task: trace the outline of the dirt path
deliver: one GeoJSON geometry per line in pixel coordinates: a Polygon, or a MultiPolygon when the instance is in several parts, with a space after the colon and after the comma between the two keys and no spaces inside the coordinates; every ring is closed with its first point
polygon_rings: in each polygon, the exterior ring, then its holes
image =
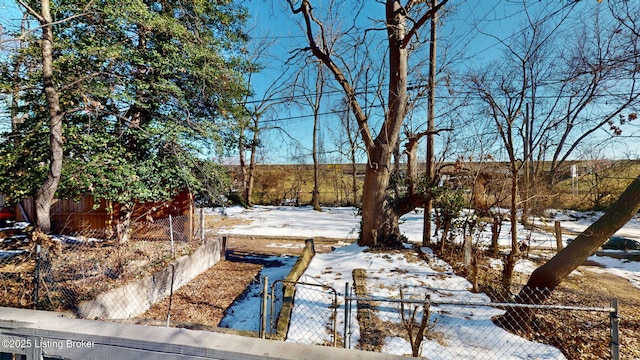
{"type": "MultiPolygon", "coordinates": [[[[590,270],[590,267],[584,266],[579,268],[583,275],[588,277],[589,281],[593,281],[603,288],[607,289],[609,293],[623,303],[635,303],[636,305],[640,303],[640,289],[635,287],[626,279],[612,274],[602,273],[597,273],[590,270]]],[[[640,308],[636,309],[640,311],[640,308]]]]}
{"type": "MultiPolygon", "coordinates": [[[[262,266],[257,264],[237,262],[222,260],[176,291],[171,299],[171,324],[175,327],[182,327],[195,329],[216,327],[224,316],[226,310],[244,291],[248,284],[255,280],[262,266]]],[[[156,304],[144,314],[140,316],[137,322],[156,325],[165,325],[169,308],[169,296],[162,301],[156,304]]]]}

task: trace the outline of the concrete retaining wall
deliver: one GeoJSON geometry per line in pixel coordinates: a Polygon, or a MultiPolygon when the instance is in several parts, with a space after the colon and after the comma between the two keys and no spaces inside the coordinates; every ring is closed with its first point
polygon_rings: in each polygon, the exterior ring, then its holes
{"type": "Polygon", "coordinates": [[[193,254],[181,257],[174,261],[166,268],[142,279],[100,294],[93,300],[83,302],[78,305],[76,313],[78,317],[89,319],[124,319],[134,317],[144,313],[154,304],[168,296],[171,291],[172,274],[174,274],[173,287],[174,291],[214,265],[223,257],[225,244],[222,239],[207,239],[205,243],[196,250],[193,254]]]}

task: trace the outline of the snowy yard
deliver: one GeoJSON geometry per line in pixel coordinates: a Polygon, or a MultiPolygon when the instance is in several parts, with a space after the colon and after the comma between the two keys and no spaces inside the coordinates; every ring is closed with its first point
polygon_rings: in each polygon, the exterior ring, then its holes
{"type": "MultiPolygon", "coordinates": [[[[400,287],[405,288],[405,298],[422,299],[428,294],[433,301],[460,301],[478,303],[490,303],[488,296],[470,292],[471,284],[465,279],[456,275],[448,264],[440,260],[427,248],[421,249],[427,254],[429,261],[415,261],[400,253],[387,253],[369,252],[354,243],[339,248],[332,252],[316,255],[299,281],[329,286],[344,295],[345,283],[353,283],[352,270],[358,268],[367,270],[367,290],[376,296],[398,298],[400,287]]],[[[436,359],[512,358],[517,359],[564,359],[562,353],[552,346],[532,342],[509,333],[493,324],[491,318],[503,312],[491,307],[454,307],[446,305],[432,305],[430,323],[435,324],[428,339],[422,344],[422,353],[436,359]]],[[[359,218],[353,208],[325,208],[323,212],[314,212],[310,207],[270,207],[258,206],[250,209],[231,208],[225,209],[226,215],[252,221],[219,232],[231,235],[323,237],[352,241],[357,237],[359,218]]],[[[308,309],[304,309],[305,300],[303,291],[297,296],[289,331],[288,341],[318,343],[329,341],[330,335],[310,329],[326,329],[330,321],[330,310],[323,316],[308,316],[308,309]]],[[[638,263],[605,257],[593,256],[589,259],[604,265],[598,271],[614,274],[628,279],[635,286],[640,286],[640,267],[638,263]]],[[[580,232],[598,217],[598,213],[582,214],[558,212],[544,221],[552,223],[556,219],[561,220],[564,228],[580,232]]],[[[421,243],[423,215],[420,211],[406,215],[400,228],[411,242],[421,243]]],[[[522,229],[518,235],[533,248],[554,248],[556,239],[553,234],[540,231],[529,232],[522,229]]],[[[410,345],[404,337],[390,336],[384,340],[383,352],[398,354],[412,354],[410,345]]],[[[386,303],[378,306],[378,316],[389,325],[401,323],[397,304],[386,303]]],[[[258,331],[258,319],[227,318],[223,322],[227,327],[258,331]]],[[[636,217],[618,233],[640,240],[640,223],[636,217]]],[[[344,303],[338,303],[337,328],[339,337],[344,337],[344,303]]],[[[352,314],[351,344],[356,345],[360,336],[355,310],[352,314]]],[[[521,260],[515,271],[529,273],[537,266],[530,260],[521,260]]],[[[506,247],[510,244],[509,224],[504,223],[499,242],[506,247]]],[[[491,236],[489,226],[479,232],[473,241],[488,242],[491,236]]],[[[249,298],[243,306],[258,308],[257,297],[249,298]]],[[[271,271],[268,275],[271,281],[283,276],[271,271]]],[[[325,309],[331,306],[330,297],[326,297],[325,309]]],[[[564,236],[565,242],[572,236],[564,236]]],[[[494,266],[501,266],[499,260],[494,266]]]]}

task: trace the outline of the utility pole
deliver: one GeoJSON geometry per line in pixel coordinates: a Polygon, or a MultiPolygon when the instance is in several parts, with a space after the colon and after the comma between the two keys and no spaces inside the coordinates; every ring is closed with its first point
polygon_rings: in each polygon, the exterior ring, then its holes
{"type": "MultiPolygon", "coordinates": [[[[438,15],[436,11],[431,18],[430,45],[429,76],[428,101],[428,120],[426,158],[426,175],[428,179],[428,185],[432,187],[435,177],[434,143],[435,127],[434,115],[435,101],[435,89],[436,83],[435,79],[436,73],[436,28],[438,15]]],[[[431,222],[431,213],[433,209],[433,200],[431,195],[428,195],[425,207],[423,233],[423,246],[430,246],[431,222]]],[[[430,5],[433,10],[436,6],[436,0],[430,0],[430,5]]]]}
{"type": "Polygon", "coordinates": [[[530,180],[531,178],[530,168],[529,164],[532,163],[532,157],[529,139],[530,139],[530,134],[532,130],[530,126],[529,107],[529,103],[525,103],[525,109],[524,126],[525,132],[523,142],[523,157],[524,179],[523,184],[524,196],[523,207],[522,224],[527,224],[528,210],[530,205],[529,202],[529,189],[532,184],[530,180]]]}

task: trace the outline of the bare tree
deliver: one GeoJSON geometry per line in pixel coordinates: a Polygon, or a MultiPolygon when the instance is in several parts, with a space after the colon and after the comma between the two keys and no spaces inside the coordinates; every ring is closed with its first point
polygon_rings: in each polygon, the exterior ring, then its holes
{"type": "MultiPolygon", "coordinates": [[[[364,184],[360,245],[375,246],[383,242],[394,243],[400,239],[398,220],[403,210],[388,201],[387,191],[392,170],[392,158],[407,111],[408,96],[407,92],[410,48],[417,44],[418,34],[422,27],[448,0],[444,0],[433,8],[421,1],[408,1],[404,4],[398,0],[388,0],[384,2],[385,17],[382,23],[387,36],[386,55],[388,69],[387,78],[388,88],[385,105],[385,114],[377,134],[373,134],[372,125],[363,108],[356,91],[355,84],[346,77],[343,68],[349,66],[330,49],[330,40],[325,34],[325,26],[315,15],[310,0],[296,1],[288,0],[292,12],[301,16],[303,21],[308,43],[308,50],[328,68],[344,93],[359,126],[361,139],[367,152],[368,161],[364,184]]],[[[402,209],[409,207],[407,202],[403,202],[402,209]]]]}
{"type": "Polygon", "coordinates": [[[312,111],[313,119],[312,144],[311,152],[313,163],[313,183],[312,198],[311,202],[314,210],[321,211],[319,196],[320,196],[320,182],[318,145],[320,126],[320,113],[325,86],[326,78],[326,70],[323,64],[318,61],[313,61],[304,65],[300,70],[300,83],[298,84],[296,92],[301,93],[305,101],[312,111]]]}
{"type": "Polygon", "coordinates": [[[472,90],[477,93],[484,104],[484,115],[490,118],[506,155],[510,180],[510,194],[511,250],[505,259],[502,281],[503,288],[509,289],[515,265],[519,256],[518,235],[517,225],[520,195],[519,188],[522,168],[526,168],[531,151],[529,118],[525,115],[525,107],[532,93],[535,97],[537,61],[543,57],[543,52],[552,32],[545,29],[544,24],[529,19],[528,26],[529,30],[523,37],[521,41],[516,41],[514,45],[506,44],[505,59],[499,67],[497,63],[483,70],[481,74],[472,75],[470,79],[472,90]]]}
{"type": "MultiPolygon", "coordinates": [[[[517,303],[534,304],[544,303],[550,296],[555,288],[574,270],[579,266],[605,242],[611,236],[637,214],[640,209],[640,177],[637,177],[620,196],[616,203],[599,219],[591,225],[566,247],[559,252],[552,258],[533,272],[524,288],[520,291],[515,300],[517,303]]],[[[504,327],[515,327],[530,318],[531,310],[510,308],[500,320],[504,327]]]]}
{"type": "Polygon", "coordinates": [[[611,27],[607,20],[601,19],[600,9],[594,9],[592,14],[574,27],[564,43],[566,50],[558,60],[562,76],[557,84],[548,85],[553,95],[549,98],[549,91],[545,91],[546,101],[532,101],[531,121],[533,126],[539,127],[540,135],[532,140],[534,148],[540,142],[541,157],[552,159],[546,182],[553,184],[559,177],[563,166],[585,140],[596,134],[608,131],[611,137],[623,134],[626,123],[635,119],[635,110],[640,102],[639,74],[637,70],[640,65],[640,38],[627,28],[620,24],[611,27]]]}
{"type": "MultiPolygon", "coordinates": [[[[529,16],[525,31],[518,33],[510,43],[502,42],[507,51],[500,64],[496,64],[471,77],[469,82],[484,104],[484,116],[491,119],[505,155],[511,180],[510,190],[511,252],[504,262],[503,287],[509,288],[514,265],[519,255],[517,229],[518,211],[522,210],[522,222],[526,220],[532,192],[528,189],[543,178],[552,183],[564,163],[584,141],[598,130],[609,128],[614,132],[620,132],[620,125],[615,122],[625,111],[636,104],[640,95],[636,85],[635,61],[638,47],[617,29],[608,30],[600,26],[597,10],[588,25],[582,26],[582,36],[575,38],[576,29],[581,29],[569,16],[570,12],[563,12],[559,19],[554,18],[553,13],[536,18],[529,16]],[[570,27],[571,36],[566,39],[562,37],[565,26],[570,27]],[[550,169],[542,166],[545,159],[550,159],[550,169]],[[562,39],[562,48],[558,43],[562,39]]],[[[621,122],[629,120],[626,116],[621,122]]]]}
{"type": "MultiPolygon", "coordinates": [[[[505,73],[495,72],[472,77],[471,82],[474,91],[478,92],[486,105],[486,114],[493,123],[506,152],[511,180],[510,212],[511,228],[511,251],[505,262],[503,278],[503,287],[509,288],[514,267],[519,255],[517,230],[518,193],[519,175],[522,164],[520,160],[516,138],[526,97],[526,93],[529,86],[528,73],[514,71],[505,73]]],[[[524,68],[528,59],[528,55],[520,56],[514,54],[524,68]]]]}
{"type": "MultiPolygon", "coordinates": [[[[272,79],[267,88],[263,91],[258,100],[250,100],[248,95],[245,100],[246,117],[239,120],[239,135],[237,143],[241,175],[242,199],[246,205],[251,205],[256,173],[256,166],[259,148],[262,144],[261,133],[272,129],[281,130],[274,121],[266,122],[264,117],[273,114],[275,108],[290,101],[291,97],[287,66],[285,64],[278,69],[279,75],[272,79]],[[249,154],[249,158],[247,163],[247,150],[249,154]]],[[[274,44],[270,42],[257,43],[252,55],[255,64],[258,59],[265,61],[271,59],[268,51],[274,44]]],[[[252,68],[247,74],[247,82],[253,87],[254,77],[263,68],[252,68]]]]}
{"type": "MultiPolygon", "coordinates": [[[[542,303],[548,299],[556,287],[574,270],[580,265],[610,237],[640,211],[640,177],[636,177],[604,215],[591,225],[566,247],[532,273],[527,283],[517,296],[516,301],[522,303],[542,303]]],[[[614,27],[613,31],[625,39],[630,40],[633,47],[623,51],[636,50],[635,44],[640,37],[636,20],[640,11],[639,7],[629,7],[630,2],[624,1],[620,2],[610,2],[610,8],[622,27],[614,27]]],[[[509,309],[500,321],[505,327],[513,327],[530,317],[531,311],[520,309],[509,309]]],[[[638,63],[636,54],[624,61],[637,69],[638,63]]],[[[609,45],[602,48],[597,53],[608,53],[609,45]]],[[[635,77],[631,77],[627,85],[635,85],[635,77]]],[[[634,91],[627,93],[626,99],[633,98],[634,91]]],[[[635,90],[635,86],[631,86],[630,90],[635,90]]],[[[592,88],[587,88],[587,94],[592,88]]]]}
{"type": "Polygon", "coordinates": [[[350,179],[348,186],[345,182],[346,205],[358,206],[360,199],[358,172],[358,160],[361,155],[362,150],[358,138],[358,128],[348,107],[348,102],[343,99],[337,103],[335,109],[340,119],[340,127],[336,127],[328,128],[329,133],[332,137],[337,155],[336,162],[340,163],[347,159],[349,166],[350,179]]]}

